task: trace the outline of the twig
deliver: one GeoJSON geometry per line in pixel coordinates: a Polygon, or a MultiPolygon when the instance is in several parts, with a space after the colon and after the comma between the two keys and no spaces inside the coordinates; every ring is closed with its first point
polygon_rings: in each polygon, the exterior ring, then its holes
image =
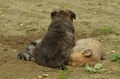
{"type": "Polygon", "coordinates": [[[1,67],[2,65],[8,61],[5,60],[4,62],[0,64],[1,67]]]}

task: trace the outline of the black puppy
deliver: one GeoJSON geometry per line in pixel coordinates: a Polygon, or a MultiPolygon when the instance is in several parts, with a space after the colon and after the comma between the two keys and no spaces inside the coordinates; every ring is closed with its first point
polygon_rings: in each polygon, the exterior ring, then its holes
{"type": "Polygon", "coordinates": [[[62,70],[66,68],[65,65],[66,64],[69,57],[72,52],[72,49],[75,44],[74,39],[74,32],[73,19],[76,19],[76,17],[75,13],[69,10],[61,10],[59,11],[55,11],[51,13],[52,22],[51,23],[49,26],[48,30],[43,39],[35,48],[33,51],[33,56],[35,60],[35,61],[37,64],[49,67],[62,69],[62,70]]]}

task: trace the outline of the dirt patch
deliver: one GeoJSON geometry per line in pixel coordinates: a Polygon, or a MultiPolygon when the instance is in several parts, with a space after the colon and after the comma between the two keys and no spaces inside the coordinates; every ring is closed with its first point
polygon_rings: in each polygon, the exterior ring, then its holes
{"type": "Polygon", "coordinates": [[[120,23],[119,18],[120,20],[119,12],[120,14],[120,10],[119,4],[120,6],[120,1],[118,0],[108,0],[110,1],[102,0],[91,0],[87,1],[83,0],[79,1],[80,0],[71,1],[73,0],[62,0],[58,1],[54,0],[50,1],[50,0],[47,1],[43,0],[20,0],[22,1],[16,0],[11,0],[7,1],[5,0],[1,0],[0,3],[0,79],[36,79],[38,75],[47,74],[49,75],[49,77],[45,77],[42,79],[119,79],[120,77],[120,73],[118,69],[113,69],[115,68],[119,68],[120,64],[116,62],[111,62],[111,61],[110,57],[112,53],[120,53],[120,26],[119,28],[120,23]],[[101,41],[103,45],[104,50],[106,54],[106,60],[102,61],[102,63],[106,71],[97,73],[90,73],[84,68],[86,67],[75,67],[67,66],[68,68],[67,74],[61,76],[61,70],[45,67],[35,64],[37,63],[26,61],[22,61],[17,59],[17,54],[19,53],[26,48],[29,44],[31,42],[35,40],[43,37],[47,30],[48,26],[49,25],[51,21],[50,16],[51,11],[55,10],[53,9],[70,9],[76,13],[77,17],[78,18],[74,21],[75,29],[75,36],[76,40],[82,38],[90,37],[94,37],[101,41]]]}

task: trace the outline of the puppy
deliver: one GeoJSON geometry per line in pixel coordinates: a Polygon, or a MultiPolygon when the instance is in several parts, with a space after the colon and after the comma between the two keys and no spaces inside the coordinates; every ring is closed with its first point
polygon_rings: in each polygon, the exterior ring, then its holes
{"type": "Polygon", "coordinates": [[[97,63],[102,61],[101,60],[105,59],[102,46],[100,42],[97,40],[93,38],[88,38],[86,39],[81,39],[77,41],[74,48],[73,47],[73,52],[70,57],[69,60],[69,62],[68,63],[73,66],[83,66],[87,63],[92,66],[93,66],[97,63]]]}
{"type": "Polygon", "coordinates": [[[65,65],[67,62],[69,57],[72,52],[72,49],[75,44],[74,41],[74,32],[73,19],[76,19],[76,17],[75,13],[70,10],[62,10],[58,11],[55,11],[51,13],[51,17],[52,21],[50,25],[49,26],[48,30],[43,39],[35,48],[33,51],[33,56],[35,60],[36,63],[43,66],[54,68],[58,68],[64,70],[66,68],[65,65]]]}

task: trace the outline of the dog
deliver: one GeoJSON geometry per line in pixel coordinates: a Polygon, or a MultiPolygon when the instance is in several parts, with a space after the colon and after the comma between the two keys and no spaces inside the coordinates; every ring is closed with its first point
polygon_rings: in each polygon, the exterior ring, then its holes
{"type": "Polygon", "coordinates": [[[76,19],[76,14],[70,10],[58,10],[60,11],[55,11],[51,13],[51,18],[52,20],[50,25],[49,25],[47,33],[46,33],[41,42],[37,45],[36,46],[34,50],[33,51],[33,58],[34,58],[36,63],[43,66],[54,68],[58,68],[63,70],[66,69],[65,65],[67,62],[69,57],[72,52],[72,49],[75,44],[74,33],[73,19],[76,19]]]}
{"type": "Polygon", "coordinates": [[[66,69],[65,65],[67,62],[69,57],[72,52],[72,49],[75,44],[74,39],[74,32],[73,19],[77,18],[76,17],[75,13],[70,10],[61,10],[59,11],[55,11],[51,13],[52,22],[51,23],[49,26],[48,30],[43,39],[35,48],[33,51],[33,57],[35,58],[35,62],[40,65],[53,68],[58,68],[63,70],[66,69]]]}
{"type": "Polygon", "coordinates": [[[75,66],[85,66],[86,62],[87,63],[91,66],[93,66],[98,63],[105,59],[105,54],[104,54],[101,42],[93,38],[87,38],[85,39],[81,39],[77,41],[76,42],[75,47],[73,47],[73,53],[70,55],[68,63],[70,64],[68,65],[75,66]]]}

